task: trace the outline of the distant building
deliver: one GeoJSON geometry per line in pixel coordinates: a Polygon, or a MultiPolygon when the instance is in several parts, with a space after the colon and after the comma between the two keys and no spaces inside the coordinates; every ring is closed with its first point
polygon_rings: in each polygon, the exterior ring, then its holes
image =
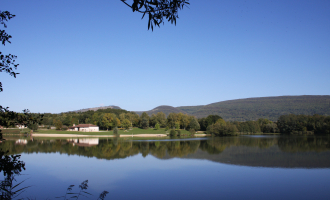
{"type": "Polygon", "coordinates": [[[73,126],[68,128],[68,131],[74,131],[89,132],[97,132],[99,131],[99,127],[95,125],[91,124],[81,124],[77,125],[73,124],[73,126]]]}
{"type": "Polygon", "coordinates": [[[20,129],[22,129],[26,128],[26,126],[22,124],[16,124],[16,127],[20,129]]]}

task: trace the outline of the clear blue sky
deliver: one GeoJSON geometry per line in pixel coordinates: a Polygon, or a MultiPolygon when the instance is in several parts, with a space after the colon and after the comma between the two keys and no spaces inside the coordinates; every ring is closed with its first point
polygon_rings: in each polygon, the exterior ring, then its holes
{"type": "Polygon", "coordinates": [[[56,113],[104,105],[117,105],[126,110],[137,111],[149,110],[160,105],[180,106],[197,105],[204,105],[220,101],[242,98],[290,95],[330,95],[330,0],[261,0],[245,1],[191,0],[191,5],[179,12],[179,18],[176,26],[166,23],[152,32],[147,30],[147,19],[141,20],[141,15],[133,12],[119,0],[59,0],[55,1],[35,0],[31,1],[17,0],[1,0],[1,11],[7,10],[17,16],[8,22],[6,31],[13,36],[12,43],[1,47],[1,51],[6,54],[11,53],[17,55],[18,70],[19,74],[16,79],[5,73],[0,73],[0,78],[5,91],[0,93],[1,105],[6,106],[15,111],[21,111],[26,108],[33,112],[49,112],[56,113]]]}

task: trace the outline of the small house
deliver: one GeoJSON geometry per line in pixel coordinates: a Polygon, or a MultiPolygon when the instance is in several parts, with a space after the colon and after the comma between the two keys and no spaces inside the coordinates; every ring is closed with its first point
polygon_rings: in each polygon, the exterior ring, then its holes
{"type": "Polygon", "coordinates": [[[99,127],[95,125],[91,124],[81,124],[77,125],[73,124],[73,126],[68,128],[68,131],[74,131],[89,132],[97,132],[99,131],[99,127]]]}
{"type": "Polygon", "coordinates": [[[16,124],[16,127],[20,129],[28,128],[23,124],[16,124]]]}

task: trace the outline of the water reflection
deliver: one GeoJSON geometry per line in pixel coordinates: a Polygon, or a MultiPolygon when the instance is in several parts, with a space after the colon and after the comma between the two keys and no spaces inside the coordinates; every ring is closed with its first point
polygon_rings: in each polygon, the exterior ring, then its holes
{"type": "Polygon", "coordinates": [[[296,168],[330,168],[330,136],[263,136],[259,137],[243,136],[239,137],[223,137],[196,139],[182,139],[178,138],[174,139],[158,140],[134,140],[114,138],[110,139],[87,138],[81,139],[53,139],[53,140],[29,138],[8,140],[1,145],[3,150],[8,150],[10,154],[35,153],[53,153],[58,152],[62,154],[75,155],[111,160],[114,159],[124,158],[135,155],[140,154],[144,157],[151,155],[160,159],[180,158],[191,159],[205,159],[216,162],[248,166],[271,167],[296,168]]]}
{"type": "Polygon", "coordinates": [[[84,138],[82,139],[67,139],[67,140],[70,144],[71,142],[74,147],[76,145],[86,147],[94,146],[99,144],[99,139],[97,138],[84,138]]]}

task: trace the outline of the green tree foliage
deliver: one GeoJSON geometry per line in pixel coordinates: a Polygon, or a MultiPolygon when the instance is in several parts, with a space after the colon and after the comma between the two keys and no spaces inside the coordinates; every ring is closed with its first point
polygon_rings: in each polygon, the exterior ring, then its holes
{"type": "Polygon", "coordinates": [[[122,121],[122,125],[121,123],[122,127],[124,127],[126,129],[127,129],[131,126],[131,122],[127,119],[125,119],[122,121]]]}
{"type": "Polygon", "coordinates": [[[114,118],[113,122],[113,126],[116,127],[120,127],[121,125],[121,120],[120,122],[119,118],[115,117],[117,118],[114,118]]]}
{"type": "Polygon", "coordinates": [[[178,130],[176,130],[178,136],[181,136],[181,132],[178,128],[178,130]]]}
{"type": "Polygon", "coordinates": [[[111,115],[111,113],[105,113],[103,116],[102,121],[102,125],[107,129],[108,129],[114,126],[114,117],[115,116],[111,115]]]}
{"type": "Polygon", "coordinates": [[[206,131],[208,126],[216,123],[218,121],[216,120],[223,119],[218,115],[209,115],[205,118],[201,118],[197,121],[200,123],[200,128],[202,131],[206,131]]]}
{"type": "Polygon", "coordinates": [[[157,130],[161,129],[160,128],[160,127],[159,123],[156,123],[155,128],[157,130]]]}
{"type": "MultiPolygon", "coordinates": [[[[34,114],[29,112],[29,110],[23,110],[23,113],[17,113],[9,110],[7,106],[7,108],[5,108],[0,105],[0,126],[7,127],[15,127],[16,124],[24,125],[26,126],[30,125],[35,124],[38,126],[42,121],[43,119],[43,115],[41,114],[34,114]]],[[[0,141],[3,141],[1,129],[0,130],[0,141]]],[[[0,151],[1,153],[1,149],[0,151]]]]}
{"type": "Polygon", "coordinates": [[[126,118],[127,120],[126,113],[122,113],[118,115],[120,116],[118,117],[121,122],[123,122],[126,118]]]}
{"type": "Polygon", "coordinates": [[[59,120],[57,120],[55,124],[56,130],[61,130],[63,125],[61,121],[59,120]]]}
{"type": "Polygon", "coordinates": [[[143,112],[141,116],[141,120],[140,127],[146,129],[149,127],[149,115],[145,112],[143,112]]]}
{"type": "Polygon", "coordinates": [[[131,121],[132,119],[131,123],[132,121],[132,126],[137,127],[139,126],[140,122],[140,116],[138,114],[134,113],[131,114],[131,121]]]}
{"type": "Polygon", "coordinates": [[[62,125],[71,126],[72,126],[71,122],[72,124],[72,116],[68,115],[66,115],[66,116],[62,123],[64,124],[62,125]]]}
{"type": "Polygon", "coordinates": [[[27,128],[28,127],[30,129],[34,131],[38,130],[38,124],[28,124],[27,128]]]}
{"type": "Polygon", "coordinates": [[[304,134],[308,133],[313,134],[330,134],[330,116],[315,115],[311,116],[307,115],[298,115],[291,114],[287,115],[284,115],[280,116],[277,122],[278,130],[279,128],[280,133],[286,134],[299,133],[304,134]]]}
{"type": "Polygon", "coordinates": [[[85,124],[91,124],[92,122],[93,121],[89,118],[86,118],[85,120],[85,124]]]}
{"type": "Polygon", "coordinates": [[[226,125],[227,124],[224,119],[220,118],[215,122],[221,125],[226,125]]]}
{"type": "Polygon", "coordinates": [[[190,121],[189,127],[191,128],[189,129],[195,129],[193,130],[198,131],[200,128],[200,126],[196,118],[194,117],[192,117],[190,121]]]}
{"type": "Polygon", "coordinates": [[[133,112],[129,112],[125,110],[107,108],[109,109],[100,109],[96,111],[91,110],[84,112],[69,112],[57,114],[45,113],[44,116],[43,125],[53,126],[56,120],[61,120],[63,125],[70,126],[74,124],[91,124],[98,125],[101,130],[112,128],[117,122],[117,126],[120,126],[120,123],[118,123],[118,119],[115,123],[113,119],[118,118],[121,123],[120,118],[130,120],[131,125],[137,126],[140,122],[140,118],[137,114],[133,112]]]}
{"type": "Polygon", "coordinates": [[[229,122],[225,122],[227,123],[216,123],[212,125],[208,126],[208,131],[207,129],[208,134],[211,134],[215,136],[232,135],[236,133],[238,131],[235,125],[229,122]]]}
{"type": "Polygon", "coordinates": [[[183,9],[184,5],[189,5],[189,0],[151,0],[153,1],[147,0],[133,0],[133,4],[128,4],[125,0],[121,0],[122,2],[131,8],[133,12],[137,12],[142,13],[142,17],[143,19],[146,14],[148,17],[148,29],[152,29],[153,30],[154,25],[159,27],[161,25],[160,24],[164,23],[164,19],[176,25],[176,20],[178,17],[178,10],[183,9]]]}
{"type": "Polygon", "coordinates": [[[173,129],[170,130],[170,135],[171,137],[176,136],[177,132],[173,129]]]}
{"type": "MultiPolygon", "coordinates": [[[[98,113],[94,113],[92,116],[91,121],[92,119],[92,124],[96,125],[100,125],[102,120],[101,121],[100,114],[98,113]]],[[[71,123],[75,123],[75,124],[77,123],[73,122],[71,123]]]]}
{"type": "Polygon", "coordinates": [[[238,132],[243,133],[256,133],[261,132],[259,123],[256,121],[249,121],[245,122],[234,122],[234,126],[235,124],[238,130],[238,132]]]}
{"type": "Polygon", "coordinates": [[[153,127],[157,124],[155,123],[158,123],[157,118],[155,114],[152,114],[149,121],[149,125],[153,127]]]}
{"type": "Polygon", "coordinates": [[[278,126],[277,128],[277,124],[272,122],[273,123],[266,124],[261,127],[261,131],[264,133],[278,133],[279,131],[278,126]]]}
{"type": "Polygon", "coordinates": [[[175,128],[178,129],[180,129],[180,123],[178,122],[175,123],[175,128]]]}
{"type": "Polygon", "coordinates": [[[156,115],[156,119],[158,123],[159,123],[161,127],[166,127],[166,123],[167,121],[165,113],[161,112],[158,112],[156,115]]]}
{"type": "Polygon", "coordinates": [[[167,125],[173,129],[175,128],[175,123],[177,122],[178,118],[178,117],[177,113],[170,113],[167,117],[167,125]]]}
{"type": "Polygon", "coordinates": [[[180,123],[183,129],[185,130],[189,125],[190,120],[189,119],[189,115],[185,114],[183,114],[181,118],[181,119],[180,123]]]}

